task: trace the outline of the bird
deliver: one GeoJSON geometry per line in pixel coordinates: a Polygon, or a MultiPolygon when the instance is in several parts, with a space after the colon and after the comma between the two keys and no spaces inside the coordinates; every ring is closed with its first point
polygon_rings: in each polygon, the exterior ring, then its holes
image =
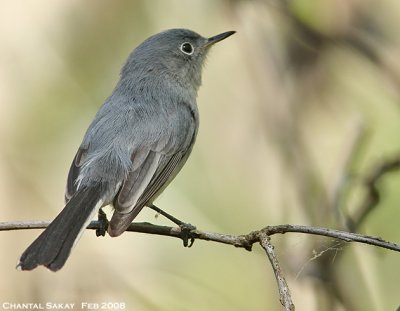
{"type": "Polygon", "coordinates": [[[112,238],[122,234],[142,209],[146,206],[151,206],[153,202],[175,177],[187,160],[195,142],[199,124],[199,114],[196,100],[202,77],[202,70],[207,54],[213,45],[233,35],[236,31],[228,31],[208,38],[188,29],[170,29],[151,36],[145,40],[131,52],[120,73],[120,78],[111,94],[102,105],[88,128],[73,160],[68,174],[64,208],[48,226],[21,255],[17,266],[18,270],[32,270],[41,265],[52,271],[57,271],[63,267],[75,245],[91,220],[104,206],[112,205],[113,212],[107,231],[112,238]]]}

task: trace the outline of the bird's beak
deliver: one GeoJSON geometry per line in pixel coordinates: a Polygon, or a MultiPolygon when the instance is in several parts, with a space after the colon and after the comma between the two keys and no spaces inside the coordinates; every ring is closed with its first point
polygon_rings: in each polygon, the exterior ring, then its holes
{"type": "Polygon", "coordinates": [[[204,43],[204,47],[209,47],[218,42],[223,40],[232,35],[237,32],[235,31],[229,31],[222,33],[212,37],[208,38],[205,44],[204,43]]]}

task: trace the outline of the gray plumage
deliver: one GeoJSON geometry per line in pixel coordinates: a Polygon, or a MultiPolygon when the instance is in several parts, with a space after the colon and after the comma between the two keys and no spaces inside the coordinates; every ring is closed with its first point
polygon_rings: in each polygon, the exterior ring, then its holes
{"type": "Polygon", "coordinates": [[[88,223],[102,206],[113,204],[114,211],[108,230],[109,236],[117,236],[124,232],[132,221],[144,206],[151,204],[177,174],[185,163],[192,149],[198,129],[199,119],[196,102],[197,92],[201,82],[202,67],[210,46],[235,32],[227,32],[207,39],[192,31],[184,29],[171,29],[155,35],[147,39],[132,52],[121,71],[121,77],[113,92],[100,109],[88,129],[72,163],[68,177],[66,195],[66,207],[52,223],[31,245],[21,256],[18,267],[24,270],[30,270],[39,265],[43,265],[54,271],[61,269],[68,257],[71,249],[88,223]]]}

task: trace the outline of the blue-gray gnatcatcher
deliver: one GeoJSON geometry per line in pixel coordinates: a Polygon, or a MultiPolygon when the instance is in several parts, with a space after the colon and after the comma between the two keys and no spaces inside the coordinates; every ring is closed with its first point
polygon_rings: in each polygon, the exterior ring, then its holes
{"type": "Polygon", "coordinates": [[[184,165],[192,149],[197,133],[199,121],[196,99],[201,80],[202,67],[210,46],[236,33],[230,31],[206,39],[193,31],[183,29],[171,29],[152,36],[146,40],[132,52],[122,69],[120,79],[113,92],[100,109],[88,129],[69,170],[66,193],[66,206],[54,220],[25,251],[20,258],[17,268],[24,270],[32,270],[40,264],[55,272],[65,264],[71,250],[88,224],[101,207],[112,204],[115,209],[107,231],[110,236],[118,236],[124,232],[143,207],[150,205],[167,186],[184,165]]]}

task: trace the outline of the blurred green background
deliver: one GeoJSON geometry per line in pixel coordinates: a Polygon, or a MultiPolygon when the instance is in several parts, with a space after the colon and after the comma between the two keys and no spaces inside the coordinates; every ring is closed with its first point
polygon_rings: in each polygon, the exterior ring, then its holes
{"type": "MultiPolygon", "coordinates": [[[[70,163],[92,118],[117,81],[120,68],[131,50],[150,35],[168,28],[190,28],[207,37],[232,29],[238,33],[215,47],[208,59],[198,100],[201,122],[197,143],[185,168],[157,202],[163,209],[203,230],[240,235],[272,224],[291,223],[346,229],[345,220],[355,214],[365,195],[362,180],[376,164],[400,154],[400,35],[400,1],[346,0],[239,1],[229,0],[157,1],[62,0],[50,1],[16,0],[0,2],[0,175],[1,221],[26,220],[50,220],[61,210],[66,177],[70,163]]],[[[187,250],[175,239],[126,232],[119,238],[96,238],[94,232],[86,232],[63,269],[55,274],[41,268],[28,273],[14,270],[18,257],[40,230],[0,232],[0,302],[76,302],[125,302],[128,310],[280,310],[279,298],[272,270],[262,250],[257,245],[251,253],[228,246],[200,241],[187,250]]],[[[336,243],[328,239],[296,234],[286,234],[272,239],[288,281],[297,310],[395,310],[400,304],[400,254],[363,245],[336,243]]],[[[392,173],[381,182],[382,196],[380,203],[359,227],[358,232],[400,241],[400,173],[392,173]]],[[[145,209],[136,220],[164,224],[169,223],[145,209]]]]}

